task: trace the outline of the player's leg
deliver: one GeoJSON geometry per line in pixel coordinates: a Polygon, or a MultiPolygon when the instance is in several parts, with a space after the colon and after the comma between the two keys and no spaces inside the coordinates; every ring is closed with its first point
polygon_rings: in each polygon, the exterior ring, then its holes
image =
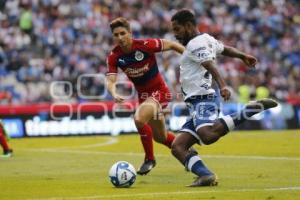
{"type": "Polygon", "coordinates": [[[172,146],[172,152],[175,157],[185,166],[187,170],[197,175],[197,179],[189,186],[212,186],[217,185],[217,180],[216,175],[207,168],[204,163],[200,157],[195,151],[191,151],[191,147],[196,143],[202,144],[202,142],[199,136],[195,131],[203,126],[212,125],[214,121],[218,116],[219,110],[219,102],[216,95],[207,95],[205,96],[196,96],[187,100],[188,106],[191,116],[183,126],[181,130],[181,135],[177,136],[172,146]]]}
{"type": "Polygon", "coordinates": [[[143,175],[147,174],[156,164],[153,149],[153,136],[152,129],[149,125],[148,123],[153,117],[155,113],[156,107],[156,102],[153,102],[153,100],[148,100],[147,98],[147,100],[140,104],[140,105],[137,109],[134,118],[135,124],[140,135],[141,142],[142,142],[145,154],[145,158],[143,163],[139,168],[137,171],[138,174],[143,175]]]}
{"type": "Polygon", "coordinates": [[[138,107],[134,117],[134,121],[137,128],[138,132],[140,135],[141,142],[142,142],[145,153],[145,160],[154,160],[152,133],[152,129],[151,128],[148,124],[149,120],[153,117],[154,113],[153,115],[154,110],[153,109],[153,105],[149,104],[147,101],[143,103],[138,107]]]}
{"type": "Polygon", "coordinates": [[[8,144],[6,140],[4,127],[2,123],[0,121],[0,143],[3,149],[3,156],[10,157],[12,154],[12,150],[10,149],[8,144]]]}
{"type": "Polygon", "coordinates": [[[150,120],[149,124],[152,128],[153,132],[153,137],[156,142],[163,144],[169,148],[171,148],[171,145],[175,137],[174,133],[171,132],[166,130],[165,122],[165,118],[163,109],[165,109],[170,101],[172,97],[172,95],[166,85],[162,85],[159,89],[153,92],[152,91],[151,97],[148,98],[148,100],[153,102],[156,105],[154,113],[155,113],[154,117],[150,120]]]}
{"type": "MultiPolygon", "coordinates": [[[[186,161],[189,156],[191,152],[189,151],[190,147],[191,147],[198,142],[196,138],[190,134],[185,132],[179,132],[181,133],[177,133],[177,135],[172,145],[171,150],[172,154],[176,157],[179,162],[181,162],[185,167],[186,165],[186,161]]],[[[197,156],[197,152],[193,151],[192,154],[196,154],[197,156]]]]}
{"type": "Polygon", "coordinates": [[[135,122],[137,127],[140,128],[144,127],[145,123],[149,124],[151,128],[153,133],[153,137],[156,142],[163,144],[170,148],[173,141],[175,137],[174,133],[170,132],[167,131],[165,125],[165,119],[160,103],[155,99],[151,97],[150,97],[140,105],[136,112],[135,117],[135,122]]]}
{"type": "MultiPolygon", "coordinates": [[[[136,126],[139,127],[139,132],[142,132],[145,128],[145,124],[146,122],[150,125],[152,132],[153,137],[156,142],[163,144],[170,148],[175,136],[173,133],[169,132],[166,131],[165,123],[165,119],[164,116],[161,111],[160,105],[156,100],[152,98],[148,98],[146,101],[141,104],[136,113],[135,118],[136,126]],[[150,120],[148,118],[152,117],[150,120]]],[[[143,175],[147,174],[156,164],[155,159],[148,159],[146,158],[144,162],[137,172],[138,174],[143,175]]]]}
{"type": "Polygon", "coordinates": [[[207,126],[201,127],[197,129],[197,133],[201,139],[201,141],[205,144],[211,144],[215,142],[220,138],[225,135],[230,131],[234,129],[234,128],[242,123],[247,120],[254,115],[270,108],[276,107],[278,105],[277,102],[271,99],[263,99],[253,102],[252,102],[246,105],[244,109],[239,112],[229,115],[224,116],[211,125],[212,126],[207,126]]]}
{"type": "Polygon", "coordinates": [[[215,174],[208,169],[196,151],[195,151],[191,148],[194,144],[199,143],[199,139],[197,135],[194,131],[192,120],[185,122],[185,124],[182,130],[189,131],[187,132],[180,132],[176,137],[172,145],[172,153],[185,167],[187,171],[190,171],[196,175],[197,175],[197,179],[189,186],[212,186],[217,185],[217,179],[215,174]]]}
{"type": "Polygon", "coordinates": [[[166,130],[165,122],[165,118],[163,113],[159,111],[157,112],[160,112],[157,116],[149,121],[149,125],[150,125],[153,131],[153,137],[156,142],[163,144],[169,148],[171,148],[172,142],[173,142],[175,138],[175,134],[171,132],[166,130]]]}

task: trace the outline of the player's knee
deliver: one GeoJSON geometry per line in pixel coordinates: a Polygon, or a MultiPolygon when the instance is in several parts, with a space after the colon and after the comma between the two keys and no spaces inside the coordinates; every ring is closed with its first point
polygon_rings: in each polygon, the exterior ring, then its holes
{"type": "Polygon", "coordinates": [[[163,144],[165,143],[167,139],[164,135],[165,134],[161,133],[155,134],[157,133],[156,131],[153,135],[153,137],[154,141],[158,143],[163,144]]]}
{"type": "Polygon", "coordinates": [[[154,141],[161,144],[164,144],[165,140],[162,138],[154,138],[154,141]]]}
{"type": "Polygon", "coordinates": [[[201,140],[203,144],[208,145],[213,143],[210,139],[206,137],[202,137],[201,140]]]}
{"type": "Polygon", "coordinates": [[[206,145],[212,144],[214,142],[211,137],[212,133],[213,132],[211,132],[207,130],[208,131],[199,131],[198,134],[200,137],[202,143],[206,145]]]}
{"type": "Polygon", "coordinates": [[[182,147],[179,143],[175,142],[173,142],[171,146],[171,153],[175,156],[179,154],[180,154],[181,151],[182,153],[183,148],[182,147]]]}
{"type": "Polygon", "coordinates": [[[145,122],[141,119],[135,116],[134,119],[135,124],[137,128],[142,128],[145,124],[145,122]]]}

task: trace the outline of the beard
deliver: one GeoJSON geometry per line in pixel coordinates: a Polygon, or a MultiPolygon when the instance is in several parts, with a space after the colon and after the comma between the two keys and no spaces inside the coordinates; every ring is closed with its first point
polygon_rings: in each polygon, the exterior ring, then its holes
{"type": "Polygon", "coordinates": [[[185,38],[183,40],[182,38],[182,43],[185,47],[187,45],[190,40],[190,38],[185,38]]]}
{"type": "Polygon", "coordinates": [[[183,36],[177,36],[176,38],[182,45],[186,46],[188,43],[193,37],[191,37],[186,31],[183,36]]]}

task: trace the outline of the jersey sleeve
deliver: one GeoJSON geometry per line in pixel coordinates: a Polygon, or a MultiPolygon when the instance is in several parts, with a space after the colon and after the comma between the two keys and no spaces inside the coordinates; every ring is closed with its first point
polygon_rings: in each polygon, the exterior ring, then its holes
{"type": "Polygon", "coordinates": [[[116,59],[114,55],[113,54],[112,52],[107,58],[107,70],[106,75],[115,74],[117,74],[118,70],[116,63],[116,59]]]}
{"type": "Polygon", "coordinates": [[[196,62],[202,63],[206,61],[214,60],[218,54],[222,53],[224,49],[224,47],[223,43],[210,36],[206,37],[203,38],[203,39],[199,41],[195,41],[195,43],[190,45],[187,47],[187,51],[189,58],[196,62]]]}
{"type": "Polygon", "coordinates": [[[213,40],[216,51],[216,54],[221,54],[224,50],[224,45],[221,41],[217,40],[214,38],[212,38],[214,41],[213,40]]]}
{"type": "Polygon", "coordinates": [[[159,52],[161,52],[163,49],[163,43],[161,39],[151,39],[153,38],[144,40],[144,45],[147,50],[154,53],[159,52]]]}

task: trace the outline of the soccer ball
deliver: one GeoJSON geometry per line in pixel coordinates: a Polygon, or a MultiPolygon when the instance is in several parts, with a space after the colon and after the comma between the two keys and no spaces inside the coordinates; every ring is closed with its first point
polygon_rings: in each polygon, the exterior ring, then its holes
{"type": "Polygon", "coordinates": [[[112,184],[116,187],[129,187],[135,182],[136,178],[136,171],[134,167],[129,163],[125,161],[118,161],[110,168],[109,173],[110,180],[112,184]]]}

